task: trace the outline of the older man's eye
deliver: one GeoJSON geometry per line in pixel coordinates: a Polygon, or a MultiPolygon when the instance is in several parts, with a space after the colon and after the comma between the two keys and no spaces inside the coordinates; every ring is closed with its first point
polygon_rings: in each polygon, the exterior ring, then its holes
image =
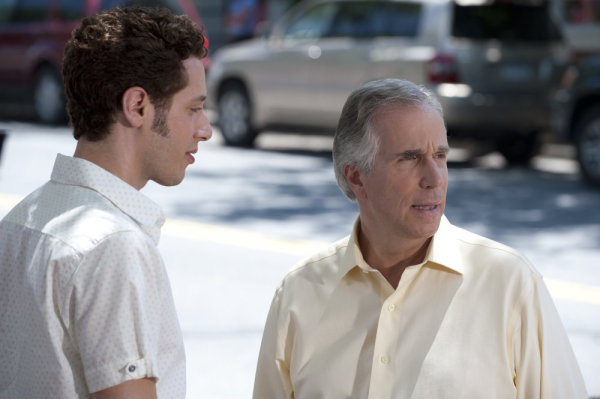
{"type": "Polygon", "coordinates": [[[421,154],[409,152],[411,153],[407,153],[403,154],[402,159],[404,160],[411,161],[418,160],[420,157],[420,155],[421,154]]]}

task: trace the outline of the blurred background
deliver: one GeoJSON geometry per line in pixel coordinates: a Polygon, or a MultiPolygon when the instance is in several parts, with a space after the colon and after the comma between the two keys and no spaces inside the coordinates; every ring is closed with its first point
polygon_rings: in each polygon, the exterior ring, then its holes
{"type": "Polygon", "coordinates": [[[209,93],[209,113],[215,132],[213,140],[202,146],[182,185],[168,189],[151,183],[142,190],[164,209],[168,219],[159,244],[169,272],[186,345],[188,369],[188,398],[250,398],[263,325],[277,283],[297,261],[349,233],[357,213],[356,206],[345,199],[335,184],[331,160],[332,135],[343,101],[350,91],[372,78],[403,77],[431,88],[443,103],[452,148],[449,159],[450,181],[446,214],[453,223],[513,246],[523,252],[543,274],[571,340],[591,397],[600,395],[600,0],[518,0],[494,2],[434,0],[388,1],[181,0],[143,1],[94,0],[0,0],[0,216],[49,177],[56,153],[71,155],[76,145],[67,124],[59,70],[65,41],[84,15],[120,4],[164,5],[179,13],[184,13],[206,28],[211,55],[205,60],[209,93]]]}

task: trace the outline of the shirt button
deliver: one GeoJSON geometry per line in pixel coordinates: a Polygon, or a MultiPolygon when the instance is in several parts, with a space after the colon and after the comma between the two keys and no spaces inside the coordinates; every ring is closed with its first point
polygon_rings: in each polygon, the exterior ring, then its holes
{"type": "Polygon", "coordinates": [[[381,363],[384,364],[389,364],[390,360],[387,356],[381,356],[380,359],[381,363]]]}
{"type": "Polygon", "coordinates": [[[394,304],[389,304],[388,309],[389,312],[393,312],[395,309],[396,308],[394,304]]]}
{"type": "Polygon", "coordinates": [[[136,366],[135,365],[131,365],[128,367],[128,371],[131,373],[132,373],[136,370],[136,366]]]}

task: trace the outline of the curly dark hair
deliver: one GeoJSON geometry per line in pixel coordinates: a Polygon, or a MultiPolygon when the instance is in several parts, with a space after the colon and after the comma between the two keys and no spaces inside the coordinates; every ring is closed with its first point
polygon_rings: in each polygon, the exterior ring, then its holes
{"type": "Polygon", "coordinates": [[[62,71],[69,115],[74,137],[78,140],[83,134],[89,141],[98,141],[107,135],[109,126],[114,122],[117,112],[121,110],[122,95],[130,87],[139,86],[147,91],[151,103],[160,110],[170,106],[173,95],[187,85],[187,77],[182,61],[192,56],[202,58],[207,55],[204,32],[186,16],[175,15],[166,9],[141,7],[117,7],[85,18],[79,28],[75,30],[66,46],[62,71]]]}

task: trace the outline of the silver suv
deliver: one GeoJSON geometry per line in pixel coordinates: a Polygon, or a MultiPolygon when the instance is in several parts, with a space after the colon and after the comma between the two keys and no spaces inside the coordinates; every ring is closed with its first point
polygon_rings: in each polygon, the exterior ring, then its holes
{"type": "Polygon", "coordinates": [[[553,19],[547,2],[517,0],[495,3],[466,0],[461,2],[450,0],[318,0],[301,3],[289,11],[265,37],[222,48],[215,53],[208,80],[209,98],[213,99],[222,133],[228,145],[251,146],[260,131],[269,128],[333,132],[345,100],[351,91],[369,80],[388,77],[404,78],[427,86],[438,95],[444,108],[449,134],[464,137],[493,139],[501,152],[510,162],[525,162],[534,154],[537,134],[548,127],[549,95],[558,84],[569,57],[568,49],[553,19]]]}

